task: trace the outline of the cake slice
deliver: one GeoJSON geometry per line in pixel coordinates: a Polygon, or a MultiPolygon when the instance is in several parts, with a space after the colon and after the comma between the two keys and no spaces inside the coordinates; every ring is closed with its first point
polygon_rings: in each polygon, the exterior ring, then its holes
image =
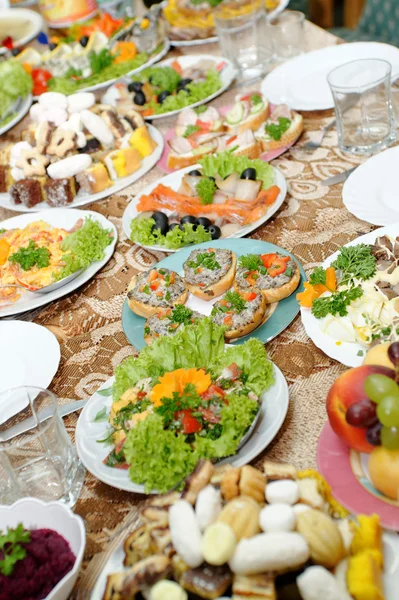
{"type": "Polygon", "coordinates": [[[116,179],[122,178],[130,175],[141,167],[141,156],[138,150],[134,148],[122,148],[124,149],[115,150],[105,155],[103,161],[108,170],[110,177],[115,180],[116,179]]]}
{"type": "Polygon", "coordinates": [[[87,193],[94,194],[102,191],[114,185],[110,178],[107,170],[104,164],[100,163],[96,163],[77,175],[76,179],[83,191],[87,193]]]}
{"type": "Polygon", "coordinates": [[[21,204],[29,208],[30,208],[38,204],[43,200],[41,184],[37,179],[23,179],[22,180],[15,182],[11,187],[9,191],[13,202],[17,205],[21,204]]]}
{"type": "Polygon", "coordinates": [[[60,207],[71,203],[74,199],[76,195],[76,184],[75,179],[73,177],[69,178],[50,180],[43,186],[46,194],[46,200],[49,205],[53,207],[60,207]]]}
{"type": "Polygon", "coordinates": [[[142,157],[144,158],[152,153],[157,146],[156,142],[152,138],[146,126],[145,125],[136,129],[131,136],[129,142],[131,147],[137,149],[142,157]]]}

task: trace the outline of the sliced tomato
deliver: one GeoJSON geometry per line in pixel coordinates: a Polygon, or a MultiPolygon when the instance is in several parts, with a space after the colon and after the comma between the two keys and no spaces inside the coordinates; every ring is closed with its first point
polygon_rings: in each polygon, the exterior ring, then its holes
{"type": "Polygon", "coordinates": [[[2,40],[1,45],[2,46],[7,48],[11,50],[12,48],[13,50],[13,40],[11,36],[8,36],[2,40]]]}
{"type": "Polygon", "coordinates": [[[48,81],[53,77],[51,73],[44,69],[33,69],[31,74],[33,81],[33,95],[37,96],[48,91],[48,81]]]}
{"type": "Polygon", "coordinates": [[[217,64],[216,68],[218,72],[220,72],[224,69],[227,64],[226,61],[221,61],[221,62],[217,64]]]}
{"type": "Polygon", "coordinates": [[[243,96],[239,99],[242,101],[245,101],[250,100],[250,99],[253,94],[248,94],[243,96]]]}
{"type": "MultiPolygon", "coordinates": [[[[207,122],[204,122],[199,119],[197,119],[196,124],[201,130],[206,132],[210,131],[212,124],[207,122]]],[[[197,133],[199,133],[198,131],[197,133]]]]}
{"type": "Polygon", "coordinates": [[[158,289],[159,285],[159,282],[156,281],[150,284],[150,288],[154,291],[158,289]]]}
{"type": "Polygon", "coordinates": [[[277,254],[273,253],[275,254],[265,254],[261,255],[261,260],[262,260],[265,267],[268,268],[270,267],[275,259],[277,259],[277,254]]]}
{"type": "Polygon", "coordinates": [[[221,419],[222,418],[218,416],[213,413],[210,409],[206,409],[202,407],[199,407],[199,411],[202,415],[205,420],[210,423],[219,423],[221,419]]]}
{"type": "Polygon", "coordinates": [[[287,261],[288,263],[289,258],[290,257],[283,257],[285,258],[278,258],[274,260],[272,264],[268,270],[268,274],[272,277],[274,277],[281,274],[285,272],[287,268],[287,261]],[[288,260],[283,259],[287,258],[288,260]]]}
{"type": "Polygon", "coordinates": [[[228,326],[232,325],[232,315],[227,315],[224,319],[223,321],[224,325],[228,326]]]}
{"type": "Polygon", "coordinates": [[[140,400],[141,400],[147,396],[146,392],[142,391],[139,391],[137,394],[137,399],[140,400]]]}
{"type": "Polygon", "coordinates": [[[211,384],[211,385],[205,393],[200,396],[204,400],[208,400],[216,396],[222,398],[226,395],[224,390],[221,388],[216,384],[211,384]]]}
{"type": "Polygon", "coordinates": [[[181,421],[183,429],[183,433],[187,434],[196,433],[201,431],[202,427],[201,423],[194,417],[192,415],[190,410],[185,409],[175,413],[175,418],[181,421]]]}

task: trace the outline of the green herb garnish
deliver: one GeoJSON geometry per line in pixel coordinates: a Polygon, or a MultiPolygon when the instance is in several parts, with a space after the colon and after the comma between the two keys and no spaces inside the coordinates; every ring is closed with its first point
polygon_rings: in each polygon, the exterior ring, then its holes
{"type": "Polygon", "coordinates": [[[145,285],[142,291],[142,293],[144,293],[148,295],[152,294],[151,293],[150,289],[148,285],[145,285]]]}
{"type": "Polygon", "coordinates": [[[316,298],[313,302],[312,307],[312,314],[317,318],[321,318],[325,317],[329,314],[343,316],[347,316],[347,306],[351,304],[351,302],[361,297],[363,294],[363,289],[359,286],[357,287],[353,287],[347,290],[335,293],[327,297],[316,298]]]}
{"type": "Polygon", "coordinates": [[[362,357],[364,356],[364,352],[363,350],[359,350],[357,354],[357,356],[362,357]]]}
{"type": "Polygon", "coordinates": [[[216,257],[216,253],[214,251],[210,252],[198,253],[194,260],[187,261],[187,267],[194,269],[201,267],[211,270],[221,269],[221,265],[217,262],[216,257]]]}
{"type": "Polygon", "coordinates": [[[12,574],[15,564],[26,557],[26,549],[21,544],[30,542],[31,537],[30,532],[24,529],[22,523],[19,523],[15,529],[9,528],[7,529],[7,533],[3,533],[0,529],[0,550],[3,554],[3,558],[0,562],[0,571],[3,575],[8,576],[12,574]]]}
{"type": "Polygon", "coordinates": [[[232,310],[237,313],[242,312],[246,307],[246,301],[235,291],[229,291],[224,295],[223,299],[227,302],[227,306],[219,305],[213,309],[219,312],[228,312],[232,310]]]}
{"type": "Polygon", "coordinates": [[[36,266],[42,268],[48,267],[50,263],[50,251],[44,247],[38,247],[36,243],[32,240],[29,240],[28,246],[22,248],[10,256],[8,260],[12,263],[17,263],[25,272],[36,266]]]}
{"type": "Polygon", "coordinates": [[[188,125],[183,135],[184,138],[188,138],[191,135],[195,133],[200,130],[200,127],[197,125],[188,125]]]}
{"type": "Polygon", "coordinates": [[[0,235],[3,234],[6,230],[7,229],[1,228],[0,229],[0,235]]]}
{"type": "Polygon", "coordinates": [[[80,69],[77,69],[71,66],[65,74],[64,77],[68,78],[75,77],[82,77],[83,73],[84,72],[80,69]]]}
{"type": "Polygon", "coordinates": [[[262,97],[258,94],[255,94],[250,97],[250,101],[251,101],[253,105],[257,105],[263,103],[262,97]]]}
{"type": "Polygon", "coordinates": [[[365,281],[371,278],[376,273],[376,259],[372,253],[372,250],[370,246],[363,244],[359,244],[354,246],[342,247],[337,258],[332,264],[333,267],[341,272],[340,280],[339,281],[340,285],[347,285],[358,279],[365,281]]]}
{"type": "Polygon", "coordinates": [[[168,301],[170,300],[171,296],[171,294],[169,290],[167,292],[166,290],[165,296],[165,300],[168,301]]]}
{"type": "MultiPolygon", "coordinates": [[[[175,413],[182,410],[194,409],[201,405],[202,402],[196,391],[194,384],[187,384],[184,389],[183,393],[179,395],[179,392],[173,392],[172,398],[167,398],[165,397],[161,399],[161,405],[155,408],[154,412],[162,416],[164,421],[164,426],[169,429],[175,420],[175,413]]],[[[179,428],[180,424],[178,424],[179,428]]]]}
{"type": "Polygon", "coordinates": [[[217,188],[215,181],[212,179],[206,178],[202,178],[197,184],[195,189],[198,194],[200,198],[201,204],[207,205],[213,203],[213,199],[217,188]]]}
{"type": "Polygon", "coordinates": [[[253,254],[248,254],[250,255],[242,256],[239,258],[239,262],[240,266],[250,271],[255,271],[260,269],[258,268],[264,266],[263,262],[260,257],[259,255],[253,254]]]}
{"type": "Polygon", "coordinates": [[[207,107],[204,103],[203,105],[199,106],[194,109],[196,113],[197,114],[199,115],[205,113],[207,109],[207,107]]]}
{"type": "Polygon", "coordinates": [[[90,66],[93,74],[97,74],[113,63],[114,58],[110,52],[107,48],[104,48],[98,53],[91,52],[89,55],[90,66]]]}
{"type": "Polygon", "coordinates": [[[183,324],[187,325],[187,324],[191,323],[191,319],[193,312],[191,309],[183,305],[177,305],[172,309],[172,314],[168,316],[169,320],[174,323],[183,324]]]}
{"type": "Polygon", "coordinates": [[[326,270],[322,267],[316,267],[309,277],[309,283],[312,285],[322,285],[326,286],[326,270]]]}
{"type": "Polygon", "coordinates": [[[274,123],[267,123],[265,126],[265,132],[274,140],[279,141],[283,135],[289,128],[291,124],[291,120],[285,117],[278,117],[278,124],[274,123]]]}

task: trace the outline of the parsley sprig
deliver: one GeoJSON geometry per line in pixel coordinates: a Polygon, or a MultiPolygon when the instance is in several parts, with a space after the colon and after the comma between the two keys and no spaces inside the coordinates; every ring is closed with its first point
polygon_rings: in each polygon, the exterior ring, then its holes
{"type": "Polygon", "coordinates": [[[227,304],[223,305],[214,306],[213,311],[222,312],[224,313],[233,311],[237,313],[241,312],[245,309],[247,304],[245,300],[235,291],[228,291],[223,298],[227,304]]]}
{"type": "Polygon", "coordinates": [[[50,263],[50,251],[44,247],[38,247],[36,243],[31,239],[26,247],[21,248],[9,257],[9,262],[19,264],[24,271],[28,271],[35,266],[42,268],[48,267],[50,263]]]}
{"type": "Polygon", "coordinates": [[[173,309],[171,314],[168,316],[169,320],[173,323],[183,324],[187,325],[187,324],[191,323],[191,318],[194,312],[189,308],[183,305],[176,305],[173,309]]]}
{"type": "Polygon", "coordinates": [[[263,262],[260,256],[255,254],[251,254],[239,257],[239,262],[240,266],[250,271],[258,271],[262,274],[266,274],[267,270],[264,266],[263,262]]]}
{"type": "Polygon", "coordinates": [[[317,298],[313,301],[312,308],[312,314],[317,318],[321,318],[325,317],[329,314],[343,316],[341,317],[348,315],[347,307],[353,301],[359,298],[363,295],[363,291],[361,287],[357,286],[338,292],[326,297],[317,298]]]}
{"type": "Polygon", "coordinates": [[[201,204],[207,205],[213,203],[213,199],[217,188],[215,181],[212,179],[207,178],[203,178],[196,184],[196,192],[200,198],[201,204]]]}
{"type": "Polygon", "coordinates": [[[285,117],[278,117],[278,124],[270,122],[265,125],[265,132],[274,140],[279,141],[283,135],[289,128],[291,124],[291,120],[285,117]]]}
{"type": "Polygon", "coordinates": [[[3,558],[0,562],[0,571],[3,575],[8,576],[12,574],[15,564],[19,561],[24,559],[26,555],[26,549],[21,544],[30,542],[31,537],[30,532],[24,529],[22,523],[19,523],[15,529],[9,528],[7,529],[7,533],[0,532],[0,550],[3,554],[3,558]]]}
{"type": "Polygon", "coordinates": [[[173,392],[172,398],[163,397],[161,400],[161,405],[155,408],[154,412],[163,417],[165,427],[169,428],[175,420],[175,413],[182,410],[191,409],[191,410],[195,409],[201,405],[201,399],[197,393],[194,384],[187,384],[184,389],[183,393],[179,395],[179,392],[173,392]]]}
{"type": "Polygon", "coordinates": [[[350,246],[341,248],[340,252],[337,258],[332,264],[333,267],[341,272],[340,281],[340,285],[348,285],[353,283],[355,279],[364,281],[371,278],[376,273],[376,259],[372,253],[372,249],[371,246],[364,244],[357,244],[359,245],[350,246]]]}
{"type": "Polygon", "coordinates": [[[196,269],[200,267],[210,270],[214,270],[222,268],[216,259],[216,254],[213,250],[212,252],[208,252],[200,253],[196,255],[195,260],[191,260],[187,261],[187,265],[189,268],[196,269]]]}

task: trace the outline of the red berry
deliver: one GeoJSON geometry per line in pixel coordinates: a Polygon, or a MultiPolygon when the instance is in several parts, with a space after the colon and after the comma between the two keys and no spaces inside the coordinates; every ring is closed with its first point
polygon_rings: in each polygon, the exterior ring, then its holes
{"type": "Polygon", "coordinates": [[[362,400],[351,405],[348,409],[346,413],[346,419],[347,423],[355,427],[359,427],[364,428],[369,427],[374,424],[377,420],[376,411],[376,404],[370,400],[366,398],[362,400]]]}

